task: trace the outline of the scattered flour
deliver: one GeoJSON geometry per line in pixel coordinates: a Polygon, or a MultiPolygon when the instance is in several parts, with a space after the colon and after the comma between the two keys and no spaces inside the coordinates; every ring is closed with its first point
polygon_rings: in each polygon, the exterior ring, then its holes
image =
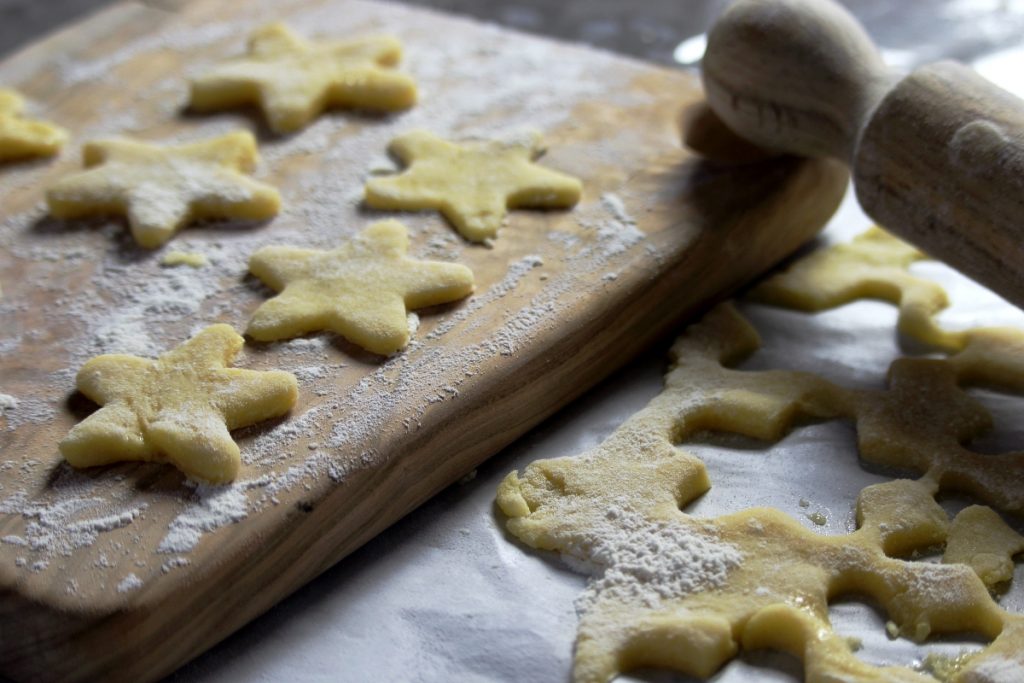
{"type": "MultiPolygon", "coordinates": [[[[34,379],[41,393],[0,398],[7,432],[31,423],[48,423],[62,413],[79,365],[99,353],[123,353],[154,358],[211,322],[226,322],[242,330],[252,309],[269,294],[247,276],[247,257],[259,247],[276,244],[329,249],[361,229],[371,217],[361,205],[361,187],[368,174],[395,168],[384,152],[390,139],[412,128],[426,128],[446,137],[507,137],[530,126],[548,133],[572,124],[572,113],[581,101],[622,91],[635,74],[620,58],[606,58],[618,66],[609,70],[600,56],[528,38],[512,40],[496,28],[483,27],[469,40],[440,42],[416,27],[398,28],[412,56],[403,67],[416,78],[425,96],[414,110],[370,123],[343,115],[322,117],[301,134],[260,143],[266,167],[290,166],[278,185],[288,200],[279,219],[262,226],[213,223],[176,235],[174,248],[206,255],[212,266],[199,269],[160,268],[160,254],[137,249],[120,220],[65,224],[48,219],[39,205],[0,218],[0,249],[31,265],[29,277],[53,294],[53,328],[63,331],[62,339],[41,341],[55,348],[54,368],[34,379]],[[313,154],[333,170],[330,174],[295,163],[313,154]]],[[[164,573],[187,564],[186,554],[208,533],[277,503],[280,494],[327,474],[334,480],[388,457],[365,446],[389,422],[414,431],[429,405],[458,398],[463,386],[497,358],[512,354],[546,326],[558,324],[577,279],[605,266],[643,238],[619,196],[607,194],[574,210],[583,230],[563,233],[543,252],[512,259],[503,278],[434,321],[429,333],[418,337],[421,317],[410,314],[411,347],[369,371],[345,397],[327,390],[341,367],[331,335],[323,334],[245,351],[235,364],[250,368],[263,361],[297,374],[309,403],[301,414],[240,438],[245,478],[225,487],[196,486],[182,489],[156,552],[176,555],[160,567],[164,573]],[[504,304],[502,324],[487,329],[474,314],[504,304]],[[477,336],[458,348],[434,343],[459,328],[477,336]],[[543,287],[528,296],[516,292],[538,268],[543,287]]],[[[77,478],[64,473],[46,494],[35,494],[41,468],[0,481],[0,512],[23,517],[25,529],[7,534],[0,542],[42,556],[66,555],[155,512],[113,477],[77,478]]],[[[119,68],[137,55],[168,51],[195,52],[194,70],[241,51],[248,30],[282,13],[282,2],[258,2],[238,20],[195,27],[171,17],[161,34],[128,41],[114,53],[98,59],[69,59],[57,65],[64,85],[114,83],[119,68]]],[[[379,31],[395,8],[356,4],[288,9],[289,23],[313,36],[343,19],[348,33],[379,31]]],[[[403,214],[416,248],[427,257],[455,261],[472,249],[438,215],[403,214]]],[[[137,110],[99,118],[105,134],[146,127],[154,116],[166,117],[167,109],[149,105],[182,85],[164,80],[139,89],[137,110]]],[[[38,189],[49,170],[33,167],[0,177],[0,202],[38,189]]],[[[238,126],[237,119],[225,116],[197,120],[173,140],[207,137],[238,126]]],[[[28,300],[0,299],[0,323],[29,312],[28,300]]],[[[26,334],[0,340],[0,354],[42,342],[26,334]]],[[[125,553],[105,548],[98,569],[113,571],[125,553]]]]}
{"type": "Polygon", "coordinates": [[[222,486],[197,485],[195,489],[195,502],[173,520],[166,534],[157,547],[158,553],[178,554],[190,551],[199,543],[203,533],[240,521],[248,515],[248,502],[245,485],[236,484],[222,486]]]}
{"type": "Polygon", "coordinates": [[[152,338],[149,334],[147,324],[133,312],[116,312],[109,317],[104,318],[93,332],[92,343],[96,354],[126,354],[144,357],[156,357],[163,349],[152,338]]]}
{"type": "Polygon", "coordinates": [[[144,36],[123,45],[115,52],[105,57],[94,59],[84,59],[76,55],[64,56],[58,60],[58,75],[66,87],[91,81],[116,79],[116,69],[136,56],[163,50],[171,50],[182,52],[210,45],[226,39],[239,38],[244,35],[244,30],[235,22],[222,22],[170,27],[166,30],[144,36]]]}
{"type": "Polygon", "coordinates": [[[330,338],[325,334],[312,337],[298,338],[281,342],[274,349],[287,354],[299,355],[314,354],[322,354],[330,344],[330,338]]]}
{"type": "Polygon", "coordinates": [[[166,574],[177,568],[181,568],[190,565],[190,560],[185,557],[175,557],[168,560],[161,565],[161,571],[166,574]]]}
{"type": "Polygon", "coordinates": [[[611,193],[604,193],[601,197],[601,203],[613,216],[620,224],[630,226],[635,226],[635,220],[629,215],[623,202],[618,195],[611,193]]]}
{"type": "Polygon", "coordinates": [[[133,573],[129,573],[117,584],[117,592],[122,594],[134,591],[142,587],[143,583],[140,578],[133,573]]]}
{"type": "Polygon", "coordinates": [[[482,307],[490,305],[512,292],[523,278],[532,270],[543,265],[543,258],[537,255],[528,255],[511,264],[502,280],[490,287],[484,295],[473,297],[456,312],[448,316],[425,337],[428,342],[441,338],[461,323],[468,319],[482,307]]]}
{"type": "Polygon", "coordinates": [[[16,399],[14,399],[14,405],[5,405],[0,412],[7,422],[6,431],[13,431],[24,424],[49,424],[57,414],[57,400],[48,401],[40,398],[32,397],[16,399]]]}
{"type": "Polygon", "coordinates": [[[638,229],[635,221],[629,214],[621,198],[613,193],[604,193],[598,204],[580,207],[576,218],[582,227],[595,232],[598,238],[597,244],[589,249],[604,259],[619,256],[644,239],[644,234],[638,229]]]}
{"type": "Polygon", "coordinates": [[[101,512],[95,515],[96,509],[109,510],[109,502],[99,497],[80,497],[67,490],[56,502],[31,501],[25,491],[19,491],[0,501],[0,513],[21,516],[25,521],[25,528],[21,535],[9,534],[0,539],[2,543],[27,547],[32,550],[48,556],[57,555],[69,555],[75,550],[92,544],[102,533],[127,526],[137,519],[147,507],[146,503],[116,512],[101,512]]]}
{"type": "Polygon", "coordinates": [[[323,365],[311,365],[290,370],[301,383],[310,383],[330,376],[330,372],[333,366],[323,365]]]}
{"type": "Polygon", "coordinates": [[[714,538],[711,534],[698,533],[682,524],[650,519],[625,507],[608,507],[604,520],[589,527],[587,537],[581,540],[578,551],[564,557],[570,566],[596,576],[577,600],[577,611],[583,614],[599,607],[603,601],[618,605],[635,605],[655,609],[663,600],[678,598],[697,591],[710,589],[724,584],[730,571],[742,563],[742,554],[737,548],[714,538]]]}

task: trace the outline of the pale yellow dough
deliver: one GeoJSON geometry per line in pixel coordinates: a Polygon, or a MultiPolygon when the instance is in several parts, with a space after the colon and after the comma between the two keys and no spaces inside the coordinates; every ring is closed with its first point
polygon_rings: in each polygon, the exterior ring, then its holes
{"type": "Polygon", "coordinates": [[[185,265],[195,268],[200,268],[208,264],[208,260],[204,254],[192,252],[171,251],[164,255],[161,260],[161,265],[169,267],[173,267],[185,265]]]}
{"type": "Polygon", "coordinates": [[[226,367],[243,347],[243,339],[230,326],[219,324],[210,326],[185,343],[154,360],[127,355],[103,355],[88,360],[78,372],[77,389],[103,407],[74,427],[60,444],[60,452],[73,467],[86,467],[122,461],[168,461],[190,477],[212,483],[224,483],[234,479],[240,468],[240,451],[228,431],[288,413],[298,397],[296,377],[284,371],[256,371],[226,367]]]}
{"type": "MultiPolygon", "coordinates": [[[[833,632],[828,621],[828,601],[848,593],[875,597],[902,635],[922,641],[933,633],[973,632],[993,640],[990,645],[964,663],[954,681],[986,682],[985,667],[1024,674],[1024,618],[999,608],[986,586],[1006,580],[1022,539],[988,508],[968,508],[951,523],[933,498],[942,489],[960,490],[1008,512],[1024,513],[1024,454],[980,455],[963,445],[990,427],[991,416],[961,388],[992,375],[992,355],[961,353],[949,360],[901,358],[891,365],[887,390],[846,389],[811,374],[789,371],[740,372],[729,368],[759,347],[757,332],[727,303],[714,310],[676,341],[664,391],[596,448],[579,456],[535,461],[521,475],[513,471],[500,486],[497,499],[512,534],[533,547],[561,552],[596,573],[580,621],[573,676],[578,683],[600,683],[636,666],[662,666],[705,678],[742,649],[776,648],[803,659],[807,681],[933,681],[905,667],[875,667],[855,657],[846,639],[833,632]],[[856,532],[838,536],[817,535],[778,509],[750,509],[711,519],[694,518],[680,510],[711,487],[703,461],[676,446],[698,431],[725,431],[765,440],[779,440],[798,420],[847,418],[856,424],[861,458],[869,462],[922,472],[921,480],[896,480],[868,487],[858,496],[856,532]],[[948,540],[946,564],[895,559],[948,540]],[[652,557],[672,560],[664,574],[652,557]],[[654,555],[637,554],[637,548],[658,548],[654,555]]],[[[874,232],[831,261],[839,271],[819,265],[828,258],[819,254],[795,265],[791,272],[817,271],[787,291],[812,299],[816,285],[833,277],[844,282],[833,302],[890,290],[881,278],[899,273],[910,248],[874,232]]],[[[989,338],[1005,386],[1024,387],[1024,370],[1002,362],[1024,339],[1024,333],[1002,330],[998,343],[989,338]]]]}
{"type": "Polygon", "coordinates": [[[191,107],[198,111],[212,111],[254,103],[262,108],[272,130],[278,133],[288,133],[303,128],[327,108],[356,108],[383,111],[404,110],[414,105],[417,97],[416,84],[408,75],[389,69],[401,59],[401,45],[397,39],[387,36],[374,36],[339,42],[310,42],[295,34],[282,24],[275,23],[258,29],[250,38],[247,56],[228,61],[193,79],[191,87],[191,107]]]}
{"type": "Polygon", "coordinates": [[[11,90],[0,88],[0,161],[14,160],[27,158],[52,156],[60,150],[67,138],[67,133],[61,128],[52,124],[23,117],[24,102],[20,95],[11,90]]]}
{"type": "Polygon", "coordinates": [[[787,271],[772,276],[752,290],[749,298],[765,303],[810,311],[817,311],[837,307],[855,300],[869,298],[891,302],[899,307],[898,328],[901,333],[939,351],[953,354],[949,360],[964,381],[992,386],[1011,391],[1024,392],[1024,335],[1018,329],[997,327],[952,331],[943,330],[934,319],[949,304],[944,290],[934,282],[913,275],[908,271],[911,263],[928,259],[926,255],[878,227],[873,227],[850,242],[817,251],[798,261],[787,271]]]}
{"type": "Polygon", "coordinates": [[[540,166],[532,162],[544,151],[539,136],[532,136],[529,141],[509,143],[487,141],[458,144],[446,141],[426,131],[412,131],[393,140],[388,149],[409,167],[398,176],[371,178],[365,186],[365,201],[370,207],[391,210],[439,210],[469,241],[480,242],[496,236],[509,208],[570,208],[579,201],[583,186],[578,179],[540,166]]]}
{"type": "Polygon", "coordinates": [[[848,242],[819,250],[800,260],[785,272],[774,275],[753,289],[749,297],[756,301],[810,311],[833,308],[858,299],[880,299],[899,306],[898,330],[910,337],[948,352],[962,350],[967,340],[967,333],[943,331],[934,321],[934,316],[949,305],[945,291],[936,283],[910,274],[909,267],[912,263],[929,259],[924,253],[876,226],[848,242]]]}
{"type": "Polygon", "coordinates": [[[410,336],[406,310],[449,302],[468,296],[473,290],[474,279],[471,269],[459,264],[414,260],[407,256],[409,242],[405,227],[396,220],[375,223],[338,248],[328,252],[284,246],[264,247],[252,255],[249,266],[251,272],[269,286],[281,293],[260,306],[253,315],[246,332],[257,340],[266,341],[290,338],[314,331],[329,330],[374,353],[390,354],[406,346],[410,336]]]}
{"type": "Polygon", "coordinates": [[[50,212],[54,217],[68,219],[99,215],[126,214],[133,238],[143,247],[154,248],[164,244],[179,230],[194,220],[214,218],[223,219],[265,220],[277,215],[281,198],[276,190],[245,175],[255,167],[258,157],[255,140],[250,133],[239,131],[196,143],[164,146],[122,139],[89,142],[83,148],[83,163],[88,170],[62,178],[47,190],[46,197],[50,212]]]}
{"type": "Polygon", "coordinates": [[[964,509],[953,519],[942,562],[970,565],[986,585],[993,587],[1012,580],[1014,565],[1013,556],[1024,551],[1024,538],[1008,526],[996,512],[988,507],[976,505],[964,509]]]}

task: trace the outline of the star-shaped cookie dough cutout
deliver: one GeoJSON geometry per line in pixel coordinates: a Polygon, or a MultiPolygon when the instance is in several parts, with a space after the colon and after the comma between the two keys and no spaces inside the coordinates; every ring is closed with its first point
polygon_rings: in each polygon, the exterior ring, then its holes
{"type": "Polygon", "coordinates": [[[466,239],[477,243],[495,236],[509,208],[570,208],[579,201],[583,185],[578,179],[540,166],[532,162],[544,152],[539,135],[534,135],[525,141],[510,143],[489,141],[454,144],[425,131],[412,131],[393,140],[388,149],[409,167],[397,176],[370,179],[365,186],[365,199],[370,208],[404,210],[434,209],[440,211],[466,239]]]}
{"type": "Polygon", "coordinates": [[[210,111],[250,104],[260,105],[271,129],[277,133],[289,133],[303,128],[327,108],[352,108],[380,111],[404,110],[414,105],[417,97],[416,83],[408,75],[389,69],[400,61],[402,50],[399,40],[388,36],[372,36],[344,41],[309,42],[278,22],[260,28],[250,38],[247,56],[231,60],[192,80],[190,105],[195,111],[210,111]]]}
{"type": "Polygon", "coordinates": [[[14,91],[0,88],[0,161],[5,161],[36,157],[52,156],[58,152],[67,138],[67,134],[62,128],[45,122],[24,118],[22,114],[24,107],[24,99],[14,91]]]}
{"type": "Polygon", "coordinates": [[[449,302],[465,297],[473,291],[473,271],[460,264],[413,260],[406,255],[409,243],[405,226],[392,220],[373,224],[336,250],[321,251],[283,246],[264,247],[250,257],[249,269],[257,277],[280,294],[264,303],[255,311],[246,333],[261,342],[290,338],[314,331],[330,330],[373,353],[387,355],[402,349],[409,341],[407,310],[449,302]]]}
{"type": "Polygon", "coordinates": [[[258,157],[255,139],[249,132],[239,131],[195,143],[164,146],[123,139],[89,142],[83,148],[83,163],[88,170],[62,178],[47,190],[45,197],[53,217],[65,219],[120,213],[126,214],[132,235],[140,246],[154,248],[166,243],[179,229],[196,220],[219,219],[266,220],[276,215],[280,207],[280,197],[276,189],[243,174],[254,170],[258,157]]]}
{"type": "Polygon", "coordinates": [[[60,445],[60,452],[73,467],[86,467],[122,461],[169,461],[190,477],[213,483],[229,482],[238,474],[241,453],[228,431],[287,413],[297,399],[297,379],[284,371],[256,371],[226,367],[241,349],[245,340],[228,325],[218,324],[208,327],[183,344],[153,360],[127,355],[103,355],[88,360],[77,374],[77,389],[103,407],[70,430],[60,445]]]}

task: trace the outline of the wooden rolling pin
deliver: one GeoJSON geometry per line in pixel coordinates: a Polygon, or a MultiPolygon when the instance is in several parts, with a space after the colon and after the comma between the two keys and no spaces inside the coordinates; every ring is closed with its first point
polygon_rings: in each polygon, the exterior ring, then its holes
{"type": "MultiPolygon", "coordinates": [[[[1018,306],[1024,307],[1024,102],[958,63],[940,62],[919,69],[901,78],[887,68],[865,31],[851,15],[830,0],[737,0],[726,10],[710,32],[703,62],[703,79],[710,108],[733,132],[767,150],[813,157],[836,157],[850,165],[857,197],[865,212],[890,230],[999,293],[1018,306]]],[[[707,126],[705,121],[687,131],[688,142],[707,126]]]]}

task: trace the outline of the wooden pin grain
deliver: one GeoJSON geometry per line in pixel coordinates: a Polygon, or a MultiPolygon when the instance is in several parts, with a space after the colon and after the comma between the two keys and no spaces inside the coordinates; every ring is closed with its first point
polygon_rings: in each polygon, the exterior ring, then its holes
{"type": "Polygon", "coordinates": [[[949,61],[926,66],[900,79],[886,66],[863,29],[851,15],[830,0],[736,0],[710,31],[702,71],[709,107],[730,129],[764,149],[803,156],[839,158],[850,165],[857,195],[866,213],[890,230],[999,293],[1018,306],[1024,303],[1024,102],[961,65],[949,61]]]}

